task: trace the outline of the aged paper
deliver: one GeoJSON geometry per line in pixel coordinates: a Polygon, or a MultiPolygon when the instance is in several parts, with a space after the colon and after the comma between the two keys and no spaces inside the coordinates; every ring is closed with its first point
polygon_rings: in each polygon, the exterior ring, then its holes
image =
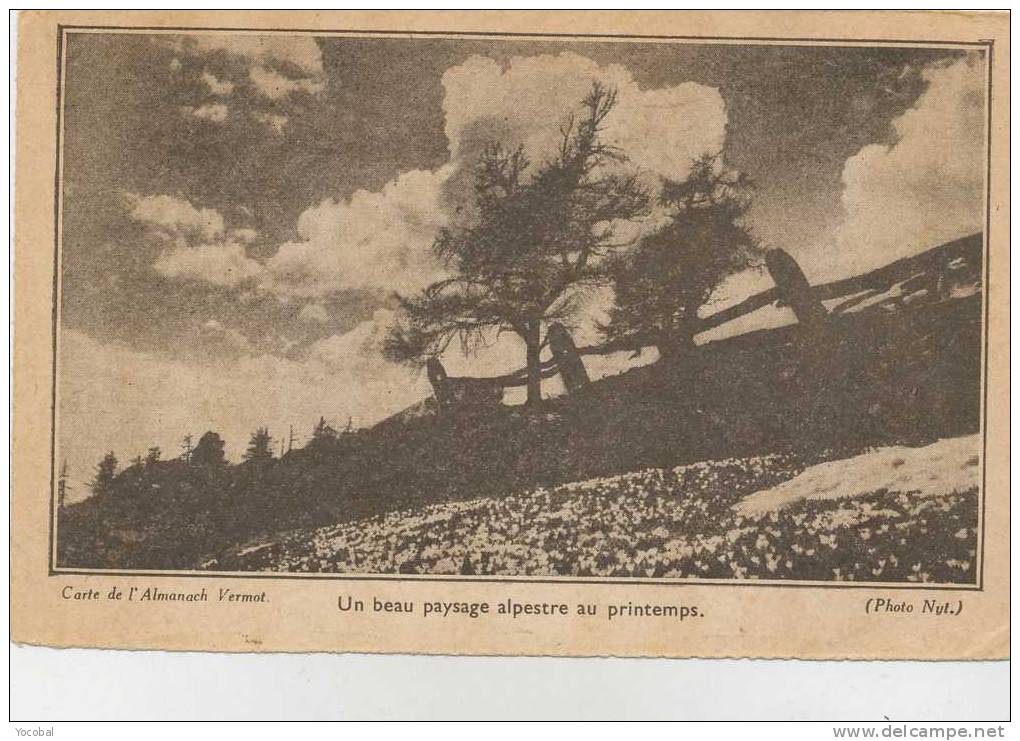
{"type": "Polygon", "coordinates": [[[239,651],[323,651],[620,656],[983,659],[1008,656],[1008,17],[1007,13],[889,12],[458,13],[26,12],[18,17],[12,589],[12,638],[44,645],[239,651]]]}

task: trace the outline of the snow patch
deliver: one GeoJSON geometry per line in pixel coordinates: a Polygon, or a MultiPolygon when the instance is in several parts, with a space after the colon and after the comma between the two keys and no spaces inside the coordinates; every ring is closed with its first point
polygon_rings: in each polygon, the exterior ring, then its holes
{"type": "Polygon", "coordinates": [[[824,463],[810,467],[794,478],[775,487],[749,495],[735,506],[736,513],[745,516],[759,516],[804,500],[831,500],[859,496],[881,490],[913,494],[923,497],[965,492],[978,486],[980,478],[980,436],[972,435],[941,440],[924,447],[882,447],[854,457],[824,463]]]}

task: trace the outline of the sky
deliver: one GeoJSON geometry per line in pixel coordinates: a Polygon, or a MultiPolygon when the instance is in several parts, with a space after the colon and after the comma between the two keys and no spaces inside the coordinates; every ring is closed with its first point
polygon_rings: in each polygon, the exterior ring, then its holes
{"type": "MultiPolygon", "coordinates": [[[[845,277],[982,229],[986,82],[982,53],[940,49],[344,37],[74,33],[67,37],[64,88],[58,456],[68,460],[77,499],[85,495],[96,460],[110,449],[124,462],[155,444],[174,456],[184,435],[216,430],[227,440],[227,456],[237,461],[251,431],[261,425],[302,445],[320,415],[337,424],[369,425],[428,395],[425,376],[382,361],[379,348],[393,314],[395,292],[412,293],[443,274],[429,248],[438,228],[455,223],[469,197],[472,164],[486,141],[522,145],[533,163],[547,157],[563,122],[595,79],[615,87],[620,97],[604,132],[648,183],[684,178],[692,157],[722,151],[727,166],[746,172],[757,183],[748,224],[763,246],[789,250],[815,282],[845,277]]],[[[523,352],[513,339],[504,339],[474,358],[451,352],[442,358],[452,374],[488,375],[522,366],[523,352]]],[[[768,286],[762,274],[750,273],[729,282],[720,293],[736,297],[768,286]]],[[[620,370],[609,358],[592,375],[620,370]]]]}

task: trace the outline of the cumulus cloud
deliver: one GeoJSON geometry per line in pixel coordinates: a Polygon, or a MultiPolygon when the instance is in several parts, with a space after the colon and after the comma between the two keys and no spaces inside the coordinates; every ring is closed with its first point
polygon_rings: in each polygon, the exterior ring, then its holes
{"type": "Polygon", "coordinates": [[[212,94],[218,96],[228,96],[234,91],[234,84],[228,80],[221,80],[211,73],[207,71],[203,71],[201,78],[209,88],[212,94]]]}
{"type": "Polygon", "coordinates": [[[257,35],[248,35],[237,33],[227,35],[205,34],[186,37],[194,49],[204,52],[220,50],[261,63],[281,62],[293,65],[309,76],[320,75],[323,71],[321,52],[313,37],[305,35],[282,35],[261,33],[257,35]]]}
{"type": "Polygon", "coordinates": [[[241,34],[208,35],[197,35],[161,37],[155,43],[172,48],[181,58],[173,57],[170,68],[177,74],[184,68],[184,77],[177,75],[179,81],[189,83],[188,90],[196,90],[195,82],[209,90],[192,104],[181,106],[180,112],[185,116],[221,125],[234,116],[264,124],[274,134],[283,134],[288,115],[253,108],[248,100],[239,104],[235,97],[240,90],[244,99],[253,94],[263,99],[262,104],[281,106],[292,93],[300,92],[317,95],[325,88],[325,79],[320,49],[313,38],[306,36],[248,35],[241,34]],[[230,55],[229,64],[217,56],[230,55]],[[191,62],[186,68],[180,58],[187,59],[191,62]]]}
{"type": "Polygon", "coordinates": [[[185,110],[188,114],[197,118],[217,123],[221,123],[226,120],[229,113],[229,109],[227,105],[220,103],[207,103],[196,108],[186,107],[185,110]]]}
{"type": "Polygon", "coordinates": [[[314,343],[309,350],[309,357],[323,363],[332,369],[360,369],[368,373],[372,373],[372,367],[378,367],[377,358],[381,352],[387,329],[393,319],[393,311],[386,309],[380,309],[375,311],[371,319],[361,322],[348,332],[341,335],[334,335],[314,343]]]}
{"type": "Polygon", "coordinates": [[[323,88],[323,83],[307,78],[292,79],[257,64],[249,70],[249,78],[253,84],[262,94],[271,99],[278,99],[299,90],[312,94],[320,93],[323,88]]]}
{"type": "MultiPolygon", "coordinates": [[[[203,57],[214,52],[226,53],[240,59],[247,68],[250,81],[257,92],[271,99],[279,99],[299,89],[315,95],[323,89],[323,69],[321,52],[313,37],[264,34],[255,35],[233,34],[228,35],[202,34],[174,38],[171,44],[180,53],[203,57]]],[[[201,77],[215,96],[227,96],[234,91],[235,85],[229,81],[221,81],[206,70],[201,77]]]]}
{"type": "Polygon", "coordinates": [[[227,230],[223,217],[218,211],[208,208],[196,208],[187,200],[164,194],[145,196],[129,193],[125,195],[131,218],[150,227],[172,246],[162,252],[153,265],[154,270],[169,278],[202,282],[217,286],[232,287],[261,275],[262,267],[260,263],[247,257],[245,245],[258,238],[258,231],[245,227],[227,230]]]}
{"type": "Polygon", "coordinates": [[[158,195],[142,196],[128,192],[126,197],[130,207],[130,216],[134,219],[169,231],[201,235],[204,239],[212,239],[222,234],[224,230],[224,221],[222,215],[214,209],[194,207],[188,200],[168,195],[158,195]]]}
{"type": "Polygon", "coordinates": [[[346,288],[412,291],[438,278],[442,272],[433,260],[429,245],[445,218],[440,207],[440,187],[447,175],[447,169],[434,172],[416,170],[405,173],[378,192],[359,190],[347,199],[327,199],[302,213],[297,224],[298,240],[283,244],[266,265],[267,272],[264,287],[275,292],[298,297],[321,297],[346,288]]]}
{"type": "Polygon", "coordinates": [[[929,86],[912,108],[893,121],[897,141],[890,145],[875,144],[867,146],[846,161],[842,175],[845,218],[837,233],[837,253],[820,255],[812,267],[812,279],[834,278],[861,272],[982,229],[986,114],[984,65],[981,56],[974,55],[969,58],[930,65],[922,73],[929,86]]]}
{"type": "Polygon", "coordinates": [[[645,172],[675,178],[685,178],[692,158],[722,148],[727,114],[719,90],[693,83],[643,91],[624,67],[616,65],[601,66],[587,58],[567,53],[558,56],[514,57],[505,68],[490,58],[475,56],[443,74],[445,124],[451,160],[437,171],[408,171],[378,192],[358,191],[348,199],[327,199],[303,213],[298,224],[299,239],[285,244],[268,263],[267,289],[291,295],[317,297],[348,287],[406,291],[418,290],[443,274],[429,249],[437,230],[452,218],[451,194],[464,185],[483,141],[497,139],[509,145],[523,145],[534,163],[555,152],[561,127],[597,79],[619,91],[619,104],[606,122],[606,140],[626,150],[634,166],[645,172]]]}
{"type": "Polygon", "coordinates": [[[596,80],[619,91],[618,104],[606,121],[604,139],[622,148],[637,168],[681,180],[687,175],[692,158],[722,149],[726,123],[725,104],[718,89],[691,82],[643,91],[626,68],[616,64],[601,66],[588,58],[571,53],[512,58],[506,68],[488,57],[474,56],[447,71],[443,76],[445,127],[452,157],[456,160],[468,138],[477,136],[479,127],[485,127],[516,145],[522,145],[532,162],[544,160],[558,145],[560,126],[577,107],[596,80]]]}
{"type": "Polygon", "coordinates": [[[220,243],[200,244],[195,246],[181,245],[161,255],[154,264],[155,270],[166,277],[203,282],[214,285],[228,287],[236,286],[261,274],[263,268],[258,262],[247,257],[243,245],[235,241],[228,241],[220,243]]]}

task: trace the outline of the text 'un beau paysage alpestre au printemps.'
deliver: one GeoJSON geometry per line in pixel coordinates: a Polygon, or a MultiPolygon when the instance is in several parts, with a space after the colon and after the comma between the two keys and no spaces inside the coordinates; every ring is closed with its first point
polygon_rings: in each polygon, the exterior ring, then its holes
{"type": "Polygon", "coordinates": [[[373,597],[370,611],[364,601],[341,595],[336,603],[341,612],[365,612],[412,615],[419,614],[423,617],[442,617],[461,616],[473,618],[490,615],[508,616],[514,619],[526,617],[549,617],[566,616],[593,617],[604,614],[608,620],[621,618],[658,617],[674,618],[681,621],[689,618],[704,617],[704,612],[696,606],[682,605],[636,604],[630,602],[618,604],[577,603],[521,602],[509,598],[494,604],[489,602],[447,601],[423,601],[420,606],[413,601],[386,601],[373,597]]]}

